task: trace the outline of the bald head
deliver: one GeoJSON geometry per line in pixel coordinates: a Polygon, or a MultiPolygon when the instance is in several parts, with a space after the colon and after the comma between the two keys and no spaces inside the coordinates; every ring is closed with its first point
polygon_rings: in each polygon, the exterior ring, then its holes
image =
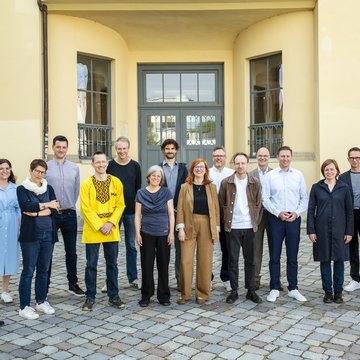
{"type": "Polygon", "coordinates": [[[270,154],[268,149],[264,147],[260,148],[259,148],[256,154],[256,158],[257,160],[258,166],[262,171],[266,171],[267,170],[270,157],[270,154]]]}

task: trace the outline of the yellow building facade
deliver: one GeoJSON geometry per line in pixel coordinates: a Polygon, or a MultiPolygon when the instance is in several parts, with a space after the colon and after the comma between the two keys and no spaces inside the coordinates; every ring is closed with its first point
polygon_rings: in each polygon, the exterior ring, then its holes
{"type": "MultiPolygon", "coordinates": [[[[59,0],[34,1],[24,0],[5,0],[2,4],[0,28],[1,70],[1,95],[0,122],[1,130],[0,157],[9,159],[21,181],[27,174],[30,161],[35,158],[51,157],[51,139],[60,133],[69,139],[69,158],[79,163],[83,180],[91,173],[89,154],[94,149],[107,149],[109,157],[115,153],[107,148],[121,135],[129,137],[131,157],[141,162],[144,169],[161,158],[159,143],[166,137],[176,137],[183,150],[179,155],[182,161],[190,162],[196,156],[209,157],[214,145],[225,145],[229,155],[241,150],[253,156],[258,145],[272,143],[273,149],[282,144],[291,146],[294,151],[293,166],[304,172],[309,188],[320,176],[320,165],[327,158],[337,158],[342,171],[348,170],[347,149],[360,145],[358,134],[360,110],[360,93],[357,88],[360,58],[360,2],[356,0],[299,0],[165,1],[79,0],[75,1],[59,0]],[[47,65],[48,91],[44,92],[44,65],[47,65]],[[42,5],[46,5],[47,23],[44,31],[42,5]],[[47,62],[44,57],[43,35],[47,36],[47,62]],[[48,110],[44,109],[44,98],[48,100],[48,110]],[[78,83],[85,78],[85,89],[78,83]]],[[[257,163],[251,159],[251,168],[257,163]]]]}

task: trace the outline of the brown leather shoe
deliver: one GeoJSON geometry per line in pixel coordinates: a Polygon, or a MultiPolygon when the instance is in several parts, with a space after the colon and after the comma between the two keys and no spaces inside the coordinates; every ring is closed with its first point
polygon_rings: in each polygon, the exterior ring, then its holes
{"type": "Polygon", "coordinates": [[[255,282],[255,290],[259,290],[260,286],[260,279],[256,279],[255,282]]]}
{"type": "Polygon", "coordinates": [[[177,304],[181,305],[185,305],[188,301],[189,303],[189,299],[180,298],[177,300],[177,304]]]}
{"type": "Polygon", "coordinates": [[[198,298],[196,299],[196,303],[200,305],[204,304],[207,300],[206,299],[198,298]]]}

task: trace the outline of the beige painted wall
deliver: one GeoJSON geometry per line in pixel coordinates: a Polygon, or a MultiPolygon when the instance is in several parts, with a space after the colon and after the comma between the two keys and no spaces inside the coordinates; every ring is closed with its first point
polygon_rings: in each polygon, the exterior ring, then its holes
{"type": "Polygon", "coordinates": [[[344,0],[340,2],[336,0],[318,0],[317,11],[317,46],[318,88],[319,107],[318,111],[319,125],[319,157],[321,162],[328,158],[334,158],[338,160],[341,172],[345,171],[350,167],[346,159],[348,149],[355,146],[360,147],[360,92],[358,88],[360,81],[360,24],[359,20],[360,4],[359,0],[344,0]]]}
{"type": "MultiPolygon", "coordinates": [[[[281,51],[283,63],[284,101],[283,119],[284,123],[284,144],[292,147],[294,151],[294,157],[293,166],[303,171],[309,184],[315,180],[315,162],[307,159],[314,155],[315,149],[314,123],[315,119],[314,104],[314,90],[313,11],[303,11],[274,17],[258,23],[241,32],[235,41],[234,56],[234,97],[233,102],[234,108],[233,141],[237,146],[236,150],[249,152],[249,147],[250,99],[249,59],[281,51]]],[[[255,164],[251,164],[251,168],[255,168],[255,164]]],[[[276,160],[272,164],[277,165],[276,160]]]]}
{"type": "Polygon", "coordinates": [[[42,157],[42,83],[41,40],[40,35],[41,17],[36,1],[16,0],[6,0],[1,2],[0,41],[0,97],[1,101],[0,112],[0,127],[1,131],[0,152],[0,157],[9,159],[12,163],[14,172],[18,177],[18,184],[28,175],[29,164],[35,158],[42,157]]]}
{"type": "MultiPolygon", "coordinates": [[[[114,130],[114,139],[121,135],[126,135],[124,128],[128,120],[128,81],[127,70],[128,66],[127,59],[127,47],[120,35],[109,28],[95,22],[69,16],[55,15],[49,15],[49,51],[51,55],[49,59],[50,107],[49,141],[56,135],[63,134],[69,139],[69,155],[77,156],[78,147],[77,142],[77,109],[76,105],[77,93],[77,56],[78,52],[112,59],[112,123],[114,130]]],[[[80,165],[82,179],[86,178],[93,171],[88,161],[80,165]]]]}

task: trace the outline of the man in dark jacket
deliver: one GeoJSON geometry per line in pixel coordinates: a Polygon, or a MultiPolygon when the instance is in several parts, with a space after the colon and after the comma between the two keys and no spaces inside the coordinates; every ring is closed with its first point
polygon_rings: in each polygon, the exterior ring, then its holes
{"type": "Polygon", "coordinates": [[[262,301],[255,291],[255,233],[257,230],[259,213],[261,208],[261,186],[258,180],[247,174],[249,158],[247,154],[241,153],[236,153],[233,158],[235,169],[235,173],[223,180],[220,187],[219,196],[220,216],[226,232],[226,239],[229,258],[229,262],[228,271],[232,290],[226,299],[226,303],[234,303],[238,298],[239,257],[241,247],[243,251],[245,276],[245,287],[247,290],[246,298],[256,303],[261,303],[262,301]]]}
{"type": "Polygon", "coordinates": [[[359,239],[358,235],[360,232],[360,148],[354,147],[348,150],[348,160],[350,164],[350,170],[340,175],[339,179],[346,183],[349,186],[353,202],[354,226],[354,233],[352,239],[349,244],[350,270],[351,281],[348,285],[344,287],[345,291],[351,292],[360,288],[359,259],[359,239]]]}
{"type": "MultiPolygon", "coordinates": [[[[174,199],[174,203],[175,219],[176,215],[178,198],[181,186],[185,181],[188,175],[188,171],[185,163],[181,163],[176,161],[176,157],[177,151],[179,147],[178,143],[173,139],[165,139],[161,146],[161,149],[164,155],[164,159],[162,163],[159,164],[163,169],[165,177],[165,181],[164,186],[167,186],[170,190],[174,199]]],[[[175,237],[175,274],[177,282],[177,288],[179,292],[181,289],[181,284],[179,283],[180,275],[180,245],[176,232],[175,237]]]]}

